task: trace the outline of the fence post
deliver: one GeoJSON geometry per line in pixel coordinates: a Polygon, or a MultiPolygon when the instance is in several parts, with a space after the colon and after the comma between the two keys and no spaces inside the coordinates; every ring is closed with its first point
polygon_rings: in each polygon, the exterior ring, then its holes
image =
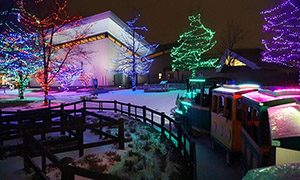
{"type": "Polygon", "coordinates": [[[22,129],[23,143],[23,153],[22,151],[23,156],[23,160],[24,170],[27,172],[29,172],[30,167],[29,163],[30,164],[28,161],[27,156],[29,156],[29,152],[28,152],[30,147],[29,146],[30,141],[28,139],[28,135],[29,134],[25,133],[24,132],[22,129]]]}
{"type": "Polygon", "coordinates": [[[196,142],[192,141],[190,143],[190,161],[192,162],[193,174],[193,179],[197,179],[197,165],[196,154],[196,150],[195,143],[196,142]]]}
{"type": "Polygon", "coordinates": [[[119,122],[118,132],[119,148],[120,149],[124,150],[123,149],[125,148],[124,135],[124,121],[121,117],[118,121],[119,121],[118,124],[119,122]]]}
{"type": "MultiPolygon", "coordinates": [[[[161,132],[164,136],[165,132],[165,126],[164,128],[165,124],[165,113],[163,112],[161,112],[161,132]]],[[[169,132],[169,136],[171,136],[171,132],[169,132]]]]}
{"type": "Polygon", "coordinates": [[[143,122],[146,123],[146,106],[143,106],[143,122]]]}
{"type": "Polygon", "coordinates": [[[117,110],[117,102],[118,101],[114,100],[114,111],[116,114],[117,110]]]}
{"type": "MultiPolygon", "coordinates": [[[[65,118],[64,111],[64,105],[65,104],[61,103],[60,108],[61,117],[60,122],[62,128],[64,125],[65,118]]],[[[65,131],[61,131],[61,135],[65,135],[65,131]]]]}
{"type": "Polygon", "coordinates": [[[74,180],[74,175],[72,171],[72,173],[70,172],[69,171],[65,166],[66,165],[64,165],[61,171],[61,179],[66,180],[74,180]]]}
{"type": "MultiPolygon", "coordinates": [[[[84,138],[83,140],[84,136],[83,138],[84,129],[81,129],[77,130],[78,134],[77,135],[79,139],[78,138],[79,143],[78,141],[79,147],[79,157],[82,157],[84,154],[84,148],[83,144],[84,142],[84,138]]],[[[80,124],[83,124],[83,122],[84,121],[80,120],[80,124]]]]}
{"type": "MultiPolygon", "coordinates": [[[[4,124],[2,121],[2,110],[0,108],[0,125],[4,124]]],[[[4,145],[3,144],[3,142],[1,138],[0,140],[0,146],[4,145]]],[[[2,127],[0,130],[1,131],[2,131],[2,127]]]]}
{"type": "Polygon", "coordinates": [[[17,120],[19,127],[22,123],[22,121],[20,117],[21,110],[17,110],[16,117],[17,115],[17,120]]]}
{"type": "Polygon", "coordinates": [[[83,102],[83,109],[86,110],[86,99],[84,97],[83,102]]]}
{"type": "MultiPolygon", "coordinates": [[[[131,117],[131,105],[132,104],[128,103],[128,116],[131,117]]],[[[0,116],[1,118],[1,113],[0,116]]]]}
{"type": "Polygon", "coordinates": [[[177,133],[178,135],[178,147],[181,152],[182,152],[183,148],[182,143],[182,128],[181,123],[177,122],[175,122],[176,127],[178,131],[177,133]]]}

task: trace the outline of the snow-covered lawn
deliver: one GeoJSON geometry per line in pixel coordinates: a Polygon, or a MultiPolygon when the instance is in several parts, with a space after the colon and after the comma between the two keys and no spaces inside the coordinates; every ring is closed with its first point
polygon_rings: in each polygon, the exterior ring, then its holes
{"type": "MultiPolygon", "coordinates": [[[[143,90],[138,90],[134,92],[130,90],[115,90],[107,93],[99,94],[97,98],[99,100],[115,100],[126,103],[129,103],[142,106],[144,105],[159,112],[164,112],[168,115],[170,115],[170,111],[175,105],[176,97],[185,93],[182,90],[166,92],[144,93],[143,90]]],[[[0,109],[5,110],[25,110],[39,108],[43,108],[43,92],[36,89],[28,89],[26,91],[24,100],[20,100],[17,94],[17,90],[9,90],[4,93],[0,89],[0,109]],[[13,105],[7,108],[7,104],[13,105]]],[[[29,178],[27,177],[22,170],[22,159],[18,157],[13,157],[2,161],[0,161],[0,175],[2,174],[6,178],[12,179],[17,177],[23,179],[29,178]],[[19,176],[15,176],[14,173],[19,173],[19,176]],[[4,168],[5,166],[10,168],[4,168]]],[[[86,91],[80,92],[70,91],[72,92],[58,92],[52,91],[49,93],[55,97],[51,104],[53,106],[63,103],[78,101],[80,100],[80,96],[89,96],[90,92],[86,91]]],[[[150,166],[153,172],[152,176],[166,176],[173,175],[177,168],[172,165],[167,165],[160,159],[151,158],[146,160],[153,164],[160,164],[160,166],[150,166]],[[161,167],[164,163],[165,172],[159,175],[158,171],[161,167]],[[151,159],[154,161],[149,161],[151,159]]],[[[157,151],[151,152],[148,158],[157,152],[158,148],[154,145],[159,143],[158,133],[152,133],[150,139],[154,140],[148,143],[140,140],[140,135],[129,134],[134,141],[131,149],[134,150],[138,147],[148,146],[152,149],[157,151]],[[152,135],[158,136],[153,138],[152,135]]],[[[145,160],[138,162],[134,154],[132,158],[128,153],[123,154],[119,151],[115,149],[110,149],[108,145],[110,151],[118,152],[121,156],[121,165],[123,165],[128,157],[127,164],[131,168],[132,163],[140,166],[145,160]]],[[[111,174],[126,174],[130,176],[134,174],[139,177],[144,176],[143,173],[146,173],[146,171],[141,174],[132,173],[131,170],[129,172],[117,171],[111,174]]],[[[104,152],[98,151],[86,151],[86,154],[98,154],[94,157],[98,157],[106,156],[104,152]]],[[[112,172],[112,169],[107,169],[107,172],[112,172]]],[[[82,161],[77,159],[76,162],[80,162],[82,161]]],[[[143,155],[148,153],[143,152],[143,155]]],[[[139,168],[138,166],[132,169],[139,168]]],[[[69,152],[72,154],[75,152],[69,152]]],[[[68,153],[62,153],[65,155],[68,153]]],[[[128,151],[128,144],[127,146],[126,145],[128,151]]]]}
{"type": "MultiPolygon", "coordinates": [[[[138,90],[134,92],[128,89],[123,90],[119,90],[111,91],[107,93],[103,93],[98,95],[98,100],[115,100],[120,101],[125,103],[129,103],[137,105],[146,106],[157,111],[164,112],[170,116],[170,111],[175,105],[176,98],[178,94],[181,95],[185,92],[183,90],[179,90],[166,92],[158,92],[146,93],[142,90],[138,90]]],[[[36,89],[27,89],[25,93],[25,99],[20,101],[17,94],[17,90],[8,90],[4,94],[2,89],[0,91],[0,108],[3,110],[21,110],[35,108],[39,108],[46,107],[43,104],[43,92],[36,89]],[[6,102],[15,102],[13,107],[9,107],[1,108],[6,102]],[[22,102],[26,103],[26,101],[32,101],[25,105],[19,106],[22,102]]],[[[58,105],[61,103],[66,103],[70,102],[79,101],[81,96],[87,96],[91,93],[87,91],[81,92],[74,92],[76,91],[64,92],[50,91],[49,94],[55,97],[51,104],[53,106],[58,105]]]]}

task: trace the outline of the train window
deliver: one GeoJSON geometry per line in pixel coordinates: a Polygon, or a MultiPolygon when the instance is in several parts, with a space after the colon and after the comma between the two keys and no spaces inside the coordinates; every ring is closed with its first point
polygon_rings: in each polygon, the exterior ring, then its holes
{"type": "Polygon", "coordinates": [[[215,112],[216,114],[217,110],[217,97],[218,96],[214,95],[212,97],[212,112],[215,112]]]}
{"type": "Polygon", "coordinates": [[[236,106],[237,110],[236,119],[240,121],[242,120],[242,101],[241,103],[242,100],[241,99],[237,99],[237,108],[236,106]]]}
{"type": "Polygon", "coordinates": [[[248,106],[247,109],[247,121],[251,120],[251,107],[248,106]]]}
{"type": "Polygon", "coordinates": [[[224,117],[225,117],[229,120],[231,120],[232,106],[232,99],[230,98],[226,98],[226,101],[224,103],[224,109],[225,107],[224,113],[224,117]]]}
{"type": "Polygon", "coordinates": [[[216,113],[224,113],[225,100],[224,96],[219,96],[218,101],[218,111],[217,109],[218,112],[216,113]]]}

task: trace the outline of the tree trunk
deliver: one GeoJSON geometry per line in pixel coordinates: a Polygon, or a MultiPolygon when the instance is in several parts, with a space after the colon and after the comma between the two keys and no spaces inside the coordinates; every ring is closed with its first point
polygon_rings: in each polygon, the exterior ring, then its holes
{"type": "Polygon", "coordinates": [[[44,81],[43,85],[44,93],[44,105],[48,105],[48,101],[46,97],[48,96],[49,90],[48,76],[48,72],[47,72],[45,73],[44,74],[44,81]]]}
{"type": "Polygon", "coordinates": [[[136,87],[137,81],[136,83],[137,75],[134,73],[132,76],[132,91],[136,91],[136,87]]]}
{"type": "Polygon", "coordinates": [[[19,90],[19,95],[20,99],[24,99],[24,93],[25,87],[24,86],[20,86],[18,90],[19,90]]]}
{"type": "Polygon", "coordinates": [[[24,83],[25,79],[24,81],[22,74],[19,73],[19,77],[18,90],[18,94],[20,99],[24,99],[24,93],[25,87],[24,83]]]}
{"type": "Polygon", "coordinates": [[[45,84],[44,87],[44,105],[48,105],[48,101],[46,97],[47,95],[48,97],[48,94],[49,86],[45,84]],[[46,88],[46,86],[47,86],[47,87],[46,88]]]}
{"type": "Polygon", "coordinates": [[[192,71],[192,78],[196,77],[196,70],[194,68],[192,71]]]}

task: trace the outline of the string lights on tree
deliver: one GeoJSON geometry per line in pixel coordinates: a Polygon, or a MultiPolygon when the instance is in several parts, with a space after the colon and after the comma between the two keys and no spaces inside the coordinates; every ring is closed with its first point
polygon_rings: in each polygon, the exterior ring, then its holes
{"type": "MultiPolygon", "coordinates": [[[[45,98],[49,92],[49,87],[57,75],[61,70],[65,63],[70,63],[73,57],[84,56],[86,55],[85,51],[79,46],[75,44],[73,46],[69,46],[62,49],[56,47],[57,43],[54,39],[58,36],[63,36],[62,31],[66,30],[66,24],[68,29],[72,29],[79,24],[80,17],[73,17],[69,16],[66,10],[67,8],[67,0],[56,0],[50,1],[40,0],[30,1],[22,0],[18,0],[18,6],[20,10],[20,20],[24,25],[27,31],[38,35],[40,44],[43,50],[42,53],[43,60],[42,69],[37,73],[36,77],[44,91],[45,98]]],[[[86,32],[83,30],[80,32],[76,32],[74,36],[75,37],[71,37],[73,40],[83,38],[86,32]]],[[[46,97],[44,100],[44,104],[48,103],[46,97]]],[[[65,36],[69,36],[66,33],[65,36]]]]}
{"type": "Polygon", "coordinates": [[[263,61],[270,63],[275,63],[285,65],[291,67],[297,67],[300,71],[300,2],[296,0],[283,0],[280,4],[273,8],[260,13],[264,16],[265,23],[263,26],[263,31],[266,35],[266,38],[262,40],[262,43],[265,47],[265,51],[263,54],[263,61]]]}
{"type": "Polygon", "coordinates": [[[173,70],[187,70],[192,71],[192,77],[196,77],[196,71],[201,67],[205,68],[208,67],[215,67],[218,59],[207,59],[203,57],[203,54],[207,52],[214,47],[216,43],[213,39],[215,32],[210,29],[206,27],[202,24],[200,14],[193,16],[189,16],[188,18],[190,22],[190,26],[189,31],[185,32],[179,36],[179,38],[177,41],[179,45],[171,49],[171,57],[173,58],[172,65],[173,70]]]}
{"type": "Polygon", "coordinates": [[[76,79],[80,76],[82,72],[82,68],[77,66],[73,64],[65,64],[63,68],[61,70],[56,77],[56,80],[61,86],[64,91],[68,91],[70,86],[73,84],[76,79]]]}
{"type": "Polygon", "coordinates": [[[0,34],[0,70],[4,71],[9,80],[16,81],[18,86],[19,94],[20,99],[24,99],[24,91],[28,84],[31,76],[40,68],[42,64],[41,49],[39,45],[38,36],[35,34],[20,33],[15,32],[0,34]]]}
{"type": "Polygon", "coordinates": [[[123,37],[125,48],[121,47],[120,51],[119,58],[112,60],[116,65],[115,72],[124,74],[126,76],[130,77],[132,85],[132,90],[135,91],[137,84],[137,75],[144,75],[148,73],[153,61],[147,57],[156,49],[158,45],[154,44],[149,44],[145,41],[143,36],[137,33],[147,32],[149,30],[143,26],[136,26],[135,23],[139,20],[140,14],[132,20],[126,22],[127,26],[124,30],[125,32],[123,37]]]}

